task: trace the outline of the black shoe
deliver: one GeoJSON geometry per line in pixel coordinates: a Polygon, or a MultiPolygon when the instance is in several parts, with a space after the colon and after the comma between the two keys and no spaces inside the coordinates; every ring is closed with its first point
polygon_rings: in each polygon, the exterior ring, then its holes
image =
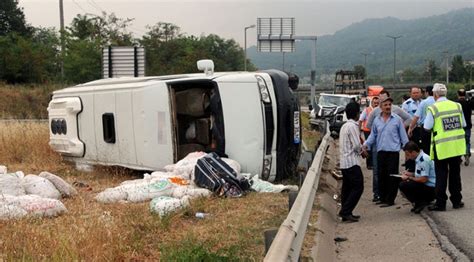
{"type": "Polygon", "coordinates": [[[433,205],[428,207],[428,210],[433,211],[446,211],[446,207],[440,206],[436,204],[433,205]]]}
{"type": "Polygon", "coordinates": [[[353,216],[352,215],[348,215],[346,216],[341,216],[343,222],[353,223],[354,222],[358,222],[359,220],[353,216]]]}
{"type": "Polygon", "coordinates": [[[360,215],[356,215],[352,214],[352,218],[353,217],[357,219],[360,219],[361,216],[360,215]]]}
{"type": "Polygon", "coordinates": [[[385,203],[381,205],[380,204],[380,208],[382,208],[389,207],[394,205],[394,203],[385,203]]]}
{"type": "Polygon", "coordinates": [[[458,203],[454,203],[456,204],[453,203],[453,207],[455,209],[459,209],[464,207],[464,203],[462,201],[458,203]]]}
{"type": "Polygon", "coordinates": [[[381,200],[380,197],[376,196],[374,196],[374,199],[373,197],[372,202],[377,202],[381,200]]]}
{"type": "Polygon", "coordinates": [[[421,204],[417,206],[416,205],[413,212],[416,214],[420,214],[423,209],[428,205],[426,204],[421,204]]]}

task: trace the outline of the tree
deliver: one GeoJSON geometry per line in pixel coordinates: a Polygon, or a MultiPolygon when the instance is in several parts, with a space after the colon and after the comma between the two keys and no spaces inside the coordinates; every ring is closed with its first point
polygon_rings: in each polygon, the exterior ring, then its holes
{"type": "Polygon", "coordinates": [[[365,80],[366,76],[366,68],[362,65],[355,65],[354,68],[354,72],[355,72],[357,76],[362,76],[365,80]]]}
{"type": "Polygon", "coordinates": [[[31,37],[25,37],[12,32],[6,36],[0,37],[0,70],[0,79],[7,81],[9,83],[29,83],[33,82],[42,83],[54,79],[58,71],[58,52],[57,47],[58,39],[56,34],[51,29],[35,29],[31,37]]]}
{"type": "Polygon", "coordinates": [[[408,68],[404,70],[401,75],[401,82],[410,83],[415,83],[419,81],[420,79],[420,74],[416,71],[414,69],[408,68]]]}
{"type": "Polygon", "coordinates": [[[24,36],[29,36],[32,32],[32,27],[26,24],[24,13],[22,8],[18,7],[18,0],[0,0],[0,36],[5,36],[10,33],[15,32],[19,35],[24,36]]]}
{"type": "MultiPolygon", "coordinates": [[[[147,53],[146,57],[147,71],[147,75],[154,75],[173,74],[197,72],[196,61],[200,59],[207,58],[213,60],[218,71],[234,71],[243,69],[244,56],[243,49],[233,40],[227,40],[215,35],[202,36],[198,37],[194,36],[186,36],[180,33],[180,28],[173,24],[163,22],[159,22],[154,27],[149,27],[150,31],[148,31],[140,42],[145,48],[147,53]]],[[[254,69],[254,65],[250,65],[250,70],[254,69]]]]}
{"type": "Polygon", "coordinates": [[[440,68],[436,65],[435,61],[430,59],[431,60],[428,60],[424,71],[423,73],[423,77],[429,81],[431,83],[436,79],[439,77],[440,72],[440,68]]]}
{"type": "Polygon", "coordinates": [[[465,80],[469,78],[467,70],[464,64],[464,63],[463,59],[461,55],[457,55],[453,57],[450,73],[450,80],[454,82],[461,83],[465,81],[465,80]]]}
{"type": "Polygon", "coordinates": [[[103,12],[101,16],[82,15],[80,14],[75,17],[67,29],[66,40],[66,47],[64,63],[64,71],[66,80],[75,83],[85,82],[101,78],[102,72],[102,49],[106,46],[110,45],[117,46],[129,46],[134,44],[134,40],[132,34],[127,30],[133,19],[124,19],[116,17],[114,13],[110,14],[103,12]]]}
{"type": "Polygon", "coordinates": [[[134,19],[126,19],[118,18],[113,12],[109,15],[103,11],[102,16],[94,16],[78,14],[73,20],[68,28],[68,36],[74,39],[81,40],[86,40],[92,42],[96,42],[101,45],[109,45],[124,46],[133,44],[133,38],[131,33],[126,30],[134,19]]]}

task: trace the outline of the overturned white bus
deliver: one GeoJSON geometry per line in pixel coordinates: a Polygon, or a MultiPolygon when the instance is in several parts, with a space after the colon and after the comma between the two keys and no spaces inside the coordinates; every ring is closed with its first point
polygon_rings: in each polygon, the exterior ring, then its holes
{"type": "Polygon", "coordinates": [[[215,152],[221,155],[225,155],[241,163],[242,172],[258,174],[264,179],[271,181],[280,180],[294,175],[299,160],[301,139],[300,114],[298,100],[291,89],[296,87],[286,73],[276,70],[270,70],[254,72],[230,72],[214,73],[212,60],[200,60],[197,66],[206,73],[132,78],[103,79],[55,91],[48,107],[50,130],[50,146],[69,160],[81,163],[124,166],[129,168],[143,170],[159,170],[169,164],[175,163],[193,151],[215,152]]]}

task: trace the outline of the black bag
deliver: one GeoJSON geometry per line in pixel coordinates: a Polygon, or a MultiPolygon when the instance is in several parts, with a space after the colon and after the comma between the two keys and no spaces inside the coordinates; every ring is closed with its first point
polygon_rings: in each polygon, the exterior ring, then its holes
{"type": "Polygon", "coordinates": [[[250,183],[246,178],[238,174],[215,153],[210,153],[197,160],[194,172],[195,175],[194,180],[197,186],[208,189],[217,195],[220,196],[239,197],[243,195],[245,191],[250,190],[250,183]]]}

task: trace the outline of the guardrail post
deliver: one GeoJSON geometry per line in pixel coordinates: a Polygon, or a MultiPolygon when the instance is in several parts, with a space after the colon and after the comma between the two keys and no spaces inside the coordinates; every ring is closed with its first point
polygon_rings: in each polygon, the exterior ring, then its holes
{"type": "Polygon", "coordinates": [[[298,195],[299,191],[290,191],[288,197],[289,195],[289,209],[290,211],[298,195]]]}
{"type": "Polygon", "coordinates": [[[278,231],[278,228],[274,228],[264,231],[265,253],[266,255],[268,251],[278,231]]]}

